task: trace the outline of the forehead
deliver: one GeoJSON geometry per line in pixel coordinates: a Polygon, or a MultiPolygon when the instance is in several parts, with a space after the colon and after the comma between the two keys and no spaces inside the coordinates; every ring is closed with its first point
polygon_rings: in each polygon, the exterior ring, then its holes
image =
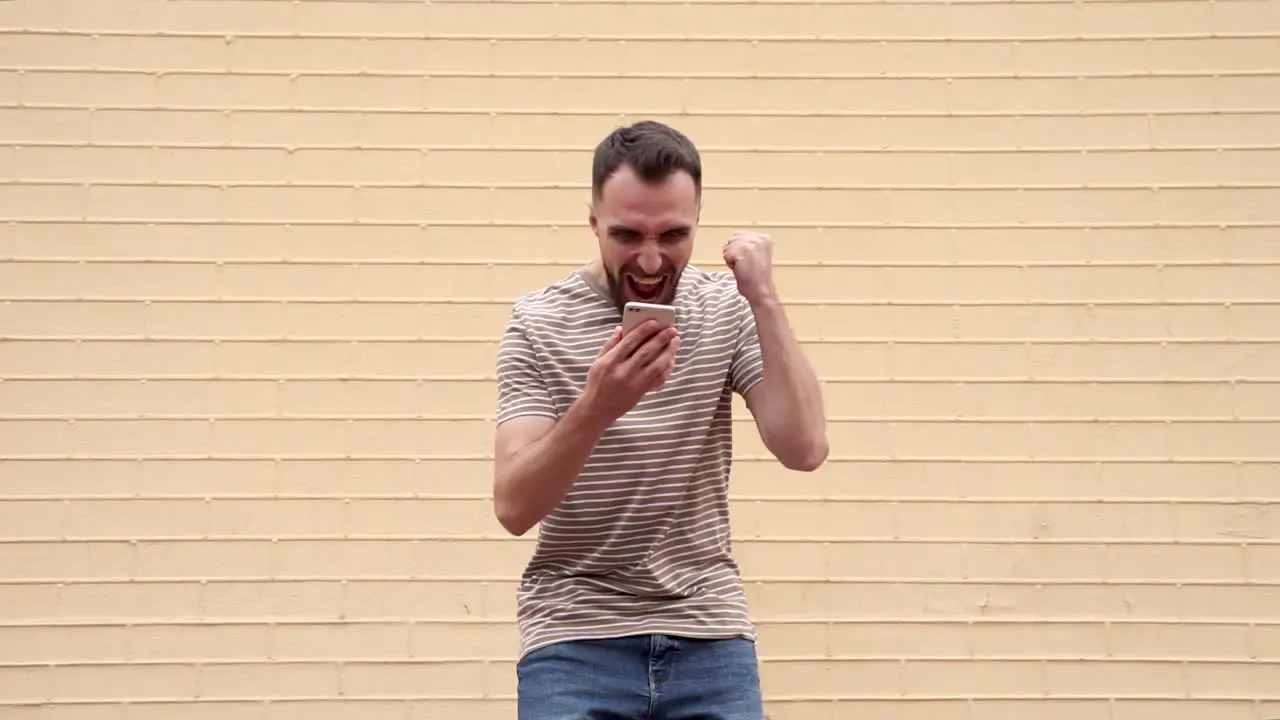
{"type": "Polygon", "coordinates": [[[692,179],[687,173],[678,172],[658,183],[649,184],[642,181],[629,166],[624,166],[604,184],[598,206],[599,213],[611,225],[622,225],[642,230],[652,230],[679,224],[690,225],[696,220],[698,207],[697,193],[692,179]]]}

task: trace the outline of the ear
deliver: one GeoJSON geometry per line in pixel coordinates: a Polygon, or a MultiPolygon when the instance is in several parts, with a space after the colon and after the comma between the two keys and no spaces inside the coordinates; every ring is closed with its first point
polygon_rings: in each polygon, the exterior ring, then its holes
{"type": "Polygon", "coordinates": [[[594,204],[588,204],[587,208],[588,210],[589,223],[592,233],[598,236],[598,218],[594,208],[594,204]]]}

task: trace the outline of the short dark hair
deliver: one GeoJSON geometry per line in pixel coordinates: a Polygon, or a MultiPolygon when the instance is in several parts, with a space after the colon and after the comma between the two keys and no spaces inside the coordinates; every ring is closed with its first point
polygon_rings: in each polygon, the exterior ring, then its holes
{"type": "Polygon", "coordinates": [[[685,171],[692,177],[697,193],[700,197],[702,186],[702,170],[699,152],[691,140],[678,130],[657,121],[646,120],[615,129],[598,144],[594,154],[592,174],[592,197],[599,200],[605,182],[624,165],[628,165],[646,183],[659,183],[678,171],[685,171]]]}

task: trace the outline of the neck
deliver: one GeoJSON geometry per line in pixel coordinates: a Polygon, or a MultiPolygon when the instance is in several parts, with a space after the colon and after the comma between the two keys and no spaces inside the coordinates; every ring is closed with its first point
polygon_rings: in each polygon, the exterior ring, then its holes
{"type": "Polygon", "coordinates": [[[595,259],[586,263],[580,270],[588,284],[601,296],[621,308],[621,304],[607,275],[600,259],[595,259]]]}
{"type": "Polygon", "coordinates": [[[607,279],[601,258],[594,258],[585,265],[584,270],[588,273],[597,281],[603,284],[607,283],[607,279]]]}

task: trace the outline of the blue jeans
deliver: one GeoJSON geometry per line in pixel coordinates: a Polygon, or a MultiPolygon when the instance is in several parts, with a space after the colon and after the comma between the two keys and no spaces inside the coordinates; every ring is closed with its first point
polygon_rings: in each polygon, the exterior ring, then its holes
{"type": "Polygon", "coordinates": [[[764,720],[755,643],[743,638],[706,640],[662,635],[643,635],[612,639],[563,642],[540,648],[526,655],[517,666],[518,690],[518,720],[764,720]]]}

